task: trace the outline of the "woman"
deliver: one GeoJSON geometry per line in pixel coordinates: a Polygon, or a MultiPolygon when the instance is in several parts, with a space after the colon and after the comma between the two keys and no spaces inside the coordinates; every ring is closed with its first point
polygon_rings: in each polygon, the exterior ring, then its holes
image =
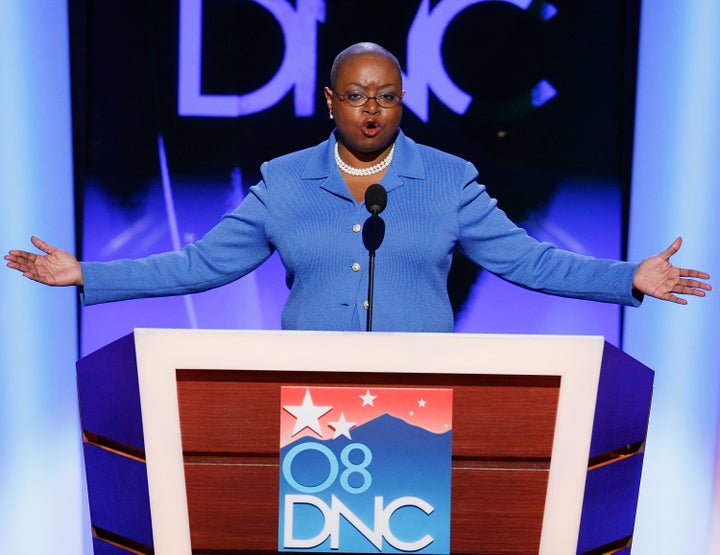
{"type": "Polygon", "coordinates": [[[290,292],[282,317],[283,329],[362,330],[366,322],[368,273],[365,269],[368,256],[362,238],[362,225],[368,214],[362,201],[369,185],[380,182],[388,193],[387,209],[383,213],[385,240],[376,255],[373,329],[380,331],[453,331],[453,316],[447,292],[447,278],[453,250],[458,247],[477,264],[516,284],[551,294],[638,306],[644,294],[686,305],[680,294],[703,296],[710,287],[707,273],[674,267],[668,260],[681,246],[679,237],[667,250],[638,264],[580,256],[534,240],[507,218],[476,179],[478,174],[473,165],[454,156],[414,143],[400,131],[403,92],[399,65],[395,57],[377,44],[359,43],[341,52],[333,64],[329,86],[324,91],[329,114],[337,126],[326,142],[276,159],[261,165],[262,179],[239,206],[198,242],[176,252],[164,253],[135,261],[123,260],[106,263],[79,263],[73,256],[33,237],[32,242],[45,256],[12,249],[5,258],[9,267],[23,272],[26,277],[50,285],[76,285],[82,287],[82,302],[90,304],[141,297],[186,294],[224,285],[252,271],[277,250],[285,267],[290,292]]]}

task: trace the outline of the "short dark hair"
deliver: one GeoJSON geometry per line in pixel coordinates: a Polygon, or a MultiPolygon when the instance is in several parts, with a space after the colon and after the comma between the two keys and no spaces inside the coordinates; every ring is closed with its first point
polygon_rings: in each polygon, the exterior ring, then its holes
{"type": "Polygon", "coordinates": [[[352,45],[340,52],[335,58],[330,71],[330,87],[335,88],[337,77],[342,65],[349,59],[356,56],[365,55],[381,56],[390,59],[397,68],[400,73],[401,70],[400,65],[396,57],[389,51],[383,47],[375,43],[369,42],[361,42],[352,45]]]}

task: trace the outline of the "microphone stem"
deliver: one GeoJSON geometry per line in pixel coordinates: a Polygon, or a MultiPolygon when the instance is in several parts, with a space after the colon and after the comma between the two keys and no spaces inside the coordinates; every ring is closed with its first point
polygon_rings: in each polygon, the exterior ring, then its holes
{"type": "Polygon", "coordinates": [[[373,297],[374,293],[374,277],[375,255],[375,248],[369,252],[369,271],[368,294],[367,322],[366,327],[366,331],[371,332],[372,330],[373,307],[374,301],[373,297]]]}

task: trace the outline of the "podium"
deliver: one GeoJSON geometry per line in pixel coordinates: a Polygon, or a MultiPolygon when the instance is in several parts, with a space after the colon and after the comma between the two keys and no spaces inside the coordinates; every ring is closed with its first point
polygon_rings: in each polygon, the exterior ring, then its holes
{"type": "Polygon", "coordinates": [[[547,336],[277,331],[273,332],[140,329],[81,359],[77,365],[80,410],[93,542],[95,555],[157,554],[161,555],[277,553],[278,511],[280,390],[282,386],[437,387],[453,389],[451,521],[451,554],[483,555],[630,554],[654,375],[649,369],[597,336],[547,336]]]}

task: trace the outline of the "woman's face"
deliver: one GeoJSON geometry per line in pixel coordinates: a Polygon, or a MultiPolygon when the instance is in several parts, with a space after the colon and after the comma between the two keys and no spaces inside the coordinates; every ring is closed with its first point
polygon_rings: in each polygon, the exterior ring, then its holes
{"type": "Polygon", "coordinates": [[[336,78],[334,92],[326,87],[325,92],[328,109],[332,111],[341,143],[354,154],[360,158],[383,151],[394,139],[399,126],[402,114],[402,104],[387,108],[379,105],[373,98],[382,95],[403,95],[400,71],[390,58],[378,54],[362,54],[348,58],[341,66],[336,78]],[[344,100],[345,94],[359,93],[372,98],[364,106],[354,107],[344,100]],[[342,101],[335,92],[343,96],[342,101]]]}

